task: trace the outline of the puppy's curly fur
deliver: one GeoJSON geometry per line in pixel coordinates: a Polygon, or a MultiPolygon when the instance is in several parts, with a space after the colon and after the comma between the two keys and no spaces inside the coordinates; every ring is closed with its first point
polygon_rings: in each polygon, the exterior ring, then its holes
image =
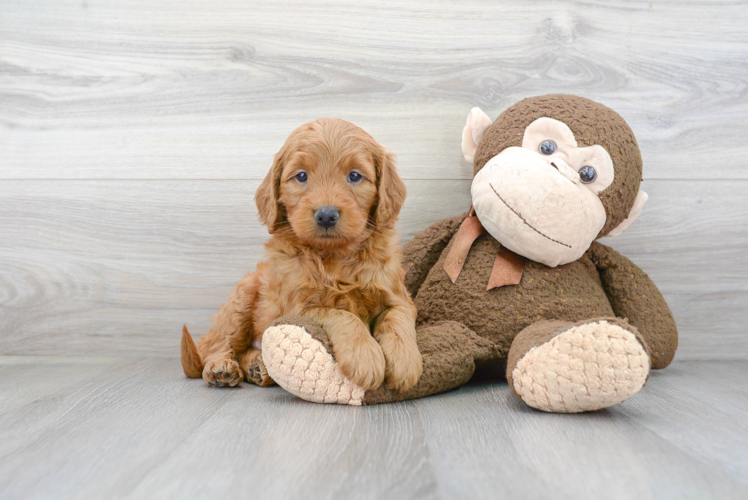
{"type": "Polygon", "coordinates": [[[211,386],[237,386],[245,379],[265,386],[273,381],[251,377],[260,353],[256,348],[263,332],[274,320],[286,315],[302,314],[317,320],[326,330],[333,346],[333,352],[343,374],[363,389],[374,389],[385,381],[388,388],[404,391],[416,384],[422,372],[422,360],[416,344],[415,322],[416,310],[406,288],[394,225],[406,195],[405,186],[395,170],[394,157],[362,129],[344,120],[327,118],[304,124],[292,133],[276,156],[272,168],[256,192],[255,199],[262,222],[267,225],[272,237],[266,244],[266,254],[254,273],[245,276],[213,319],[212,329],[195,345],[185,326],[182,343],[182,363],[187,377],[202,378],[211,386]],[[318,221],[319,207],[334,207],[339,214],[334,225],[327,227],[318,221]]]}

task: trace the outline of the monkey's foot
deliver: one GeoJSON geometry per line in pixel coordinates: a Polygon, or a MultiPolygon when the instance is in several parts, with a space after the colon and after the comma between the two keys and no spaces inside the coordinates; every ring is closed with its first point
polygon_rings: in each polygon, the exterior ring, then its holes
{"type": "Polygon", "coordinates": [[[622,402],[638,392],[644,385],[649,375],[650,363],[647,351],[635,328],[624,321],[612,318],[595,320],[573,324],[561,322],[543,322],[532,325],[521,332],[513,342],[508,361],[507,376],[512,391],[531,407],[548,412],[571,413],[603,409],[622,402]]]}
{"type": "Polygon", "coordinates": [[[363,400],[365,391],[354,384],[342,375],[332,354],[332,349],[326,334],[321,328],[309,322],[309,324],[279,324],[271,326],[263,332],[262,347],[262,357],[268,373],[277,384],[287,391],[305,400],[320,403],[333,403],[360,406],[363,400]]]}

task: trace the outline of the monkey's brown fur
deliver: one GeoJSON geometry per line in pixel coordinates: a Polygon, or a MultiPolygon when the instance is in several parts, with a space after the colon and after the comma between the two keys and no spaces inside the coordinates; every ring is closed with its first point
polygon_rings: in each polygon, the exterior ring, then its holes
{"type": "Polygon", "coordinates": [[[599,144],[607,150],[615,166],[615,177],[613,183],[599,195],[606,209],[606,223],[598,236],[603,237],[627,217],[636,197],[642,178],[642,160],[638,144],[632,131],[626,122],[614,111],[596,102],[581,97],[566,95],[547,95],[522,100],[504,111],[485,132],[475,153],[474,174],[481,170],[487,161],[508,147],[521,146],[525,128],[536,119],[543,117],[553,118],[565,123],[573,132],[580,148],[599,144]]]}
{"type": "Polygon", "coordinates": [[[185,326],[182,343],[182,361],[185,374],[190,377],[202,377],[211,386],[236,386],[244,379],[265,385],[271,381],[264,376],[252,377],[261,362],[258,350],[251,346],[274,320],[285,315],[302,315],[319,323],[329,336],[342,372],[362,388],[373,389],[385,382],[392,390],[406,390],[416,383],[421,373],[421,358],[415,339],[415,309],[406,288],[394,225],[406,194],[405,186],[395,171],[394,157],[359,127],[339,119],[322,119],[303,125],[293,132],[277,155],[271,170],[256,192],[255,198],[261,219],[269,227],[272,237],[266,245],[266,254],[256,271],[245,276],[213,319],[212,328],[195,346],[185,326]],[[331,204],[339,209],[340,217],[336,225],[322,234],[313,216],[316,208],[331,204]],[[363,175],[363,180],[355,185],[346,180],[352,169],[363,175]],[[294,178],[301,169],[308,173],[308,180],[302,184],[294,178]]]}
{"type": "MultiPolygon", "coordinates": [[[[540,320],[562,320],[572,322],[598,317],[627,317],[652,347],[652,368],[665,368],[672,361],[677,345],[677,330],[671,313],[658,289],[641,269],[609,247],[595,242],[581,259],[554,269],[528,260],[521,283],[486,291],[486,284],[500,244],[485,232],[473,245],[458,280],[453,284],[442,268],[444,259],[449,251],[452,238],[465,216],[441,221],[416,237],[403,248],[408,288],[415,298],[419,325],[447,319],[464,324],[480,336],[492,340],[503,356],[507,355],[515,336],[528,326],[540,320]]],[[[562,121],[571,128],[580,146],[603,145],[616,165],[614,182],[600,194],[607,216],[606,223],[599,236],[604,236],[626,218],[632,206],[641,182],[642,162],[638,146],[629,126],[617,113],[596,102],[576,96],[548,95],[523,100],[504,111],[486,131],[478,146],[475,158],[476,173],[492,158],[508,147],[521,145],[524,129],[536,119],[544,116],[562,121]]]]}

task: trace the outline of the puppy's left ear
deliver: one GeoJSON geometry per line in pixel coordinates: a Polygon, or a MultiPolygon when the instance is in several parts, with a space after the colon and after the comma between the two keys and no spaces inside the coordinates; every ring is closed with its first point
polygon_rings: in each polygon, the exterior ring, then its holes
{"type": "Polygon", "coordinates": [[[395,156],[382,148],[382,150],[376,159],[376,163],[378,196],[378,201],[375,213],[375,222],[377,226],[381,227],[394,224],[402,207],[406,197],[406,187],[396,170],[395,156]]]}
{"type": "Polygon", "coordinates": [[[273,164],[270,170],[256,191],[254,199],[258,210],[260,221],[267,226],[270,234],[274,233],[280,223],[284,221],[285,211],[279,202],[281,177],[286,153],[285,145],[275,156],[273,164]]]}

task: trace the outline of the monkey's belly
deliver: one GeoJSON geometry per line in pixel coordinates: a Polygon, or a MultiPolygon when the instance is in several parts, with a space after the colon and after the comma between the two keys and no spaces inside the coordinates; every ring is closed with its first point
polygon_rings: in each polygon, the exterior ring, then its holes
{"type": "Polygon", "coordinates": [[[515,336],[527,326],[540,320],[565,320],[574,322],[599,316],[615,316],[603,289],[597,269],[586,255],[577,261],[553,268],[528,260],[521,281],[518,285],[509,285],[485,291],[500,244],[486,233],[475,240],[459,277],[454,285],[443,269],[443,262],[452,245],[448,245],[422,285],[415,300],[419,323],[449,320],[463,323],[479,335],[496,343],[503,352],[507,353],[515,336]]]}

